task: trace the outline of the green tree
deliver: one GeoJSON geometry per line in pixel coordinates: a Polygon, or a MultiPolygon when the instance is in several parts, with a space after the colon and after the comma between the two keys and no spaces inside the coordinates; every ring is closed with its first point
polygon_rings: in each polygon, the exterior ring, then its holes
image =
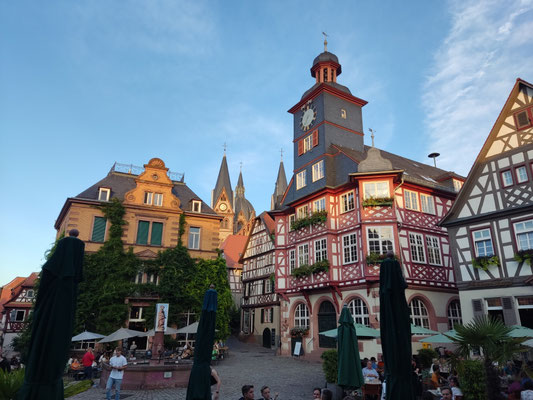
{"type": "Polygon", "coordinates": [[[456,337],[450,337],[458,346],[456,352],[458,356],[469,359],[473,351],[481,351],[484,372],[486,396],[487,400],[498,400],[503,398],[500,392],[499,383],[498,372],[494,366],[494,362],[503,363],[510,359],[516,354],[524,350],[521,344],[525,339],[521,338],[515,338],[508,336],[512,328],[505,325],[501,320],[484,316],[475,319],[466,325],[455,325],[456,337]]]}

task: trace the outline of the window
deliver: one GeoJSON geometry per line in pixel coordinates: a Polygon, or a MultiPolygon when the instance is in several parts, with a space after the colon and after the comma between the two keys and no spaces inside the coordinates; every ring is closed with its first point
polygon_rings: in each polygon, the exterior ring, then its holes
{"type": "Polygon", "coordinates": [[[424,246],[423,237],[421,234],[409,233],[409,240],[410,246],[411,258],[413,262],[421,263],[425,263],[425,259],[424,246]]]}
{"type": "Polygon", "coordinates": [[[289,217],[289,230],[293,231],[292,226],[293,222],[295,222],[296,218],[295,214],[291,214],[289,217]]]}
{"type": "Polygon", "coordinates": [[[156,206],[162,206],[163,202],[163,194],[159,193],[155,193],[154,196],[154,203],[152,203],[156,206]]]}
{"type": "Polygon", "coordinates": [[[129,319],[131,321],[144,321],[143,314],[143,307],[139,306],[132,306],[130,310],[130,314],[129,319]]]}
{"type": "Polygon", "coordinates": [[[308,215],[308,207],[306,204],[305,206],[299,207],[297,210],[297,215],[298,219],[306,218],[308,215]]]}
{"type": "Polygon", "coordinates": [[[98,199],[100,201],[109,201],[110,195],[110,189],[108,188],[99,188],[99,192],[98,199]]]}
{"type": "Polygon", "coordinates": [[[389,251],[394,251],[393,245],[392,232],[392,227],[374,227],[370,228],[367,228],[369,251],[378,254],[385,254],[389,251]]]}
{"type": "Polygon", "coordinates": [[[105,235],[106,229],[106,218],[102,217],[94,217],[93,230],[91,238],[91,241],[96,242],[104,242],[105,235]]]}
{"type": "Polygon", "coordinates": [[[322,198],[313,202],[313,208],[314,212],[323,211],[325,211],[325,198],[322,198]]]}
{"type": "Polygon", "coordinates": [[[475,252],[477,257],[493,256],[494,254],[493,247],[490,230],[488,229],[481,229],[483,230],[474,231],[473,233],[475,252]]]}
{"type": "Polygon", "coordinates": [[[533,220],[529,220],[520,222],[514,224],[514,231],[515,231],[517,247],[519,251],[524,250],[528,250],[533,249],[533,220]]]}
{"type": "Polygon", "coordinates": [[[365,302],[361,299],[357,298],[350,301],[348,305],[348,308],[354,319],[355,323],[367,326],[370,326],[368,309],[365,302]]]}
{"type": "Polygon", "coordinates": [[[23,310],[12,310],[10,313],[10,321],[15,322],[23,322],[25,319],[25,311],[23,310]]]}
{"type": "Polygon", "coordinates": [[[265,288],[264,293],[267,294],[272,292],[272,281],[270,279],[266,279],[265,278],[264,283],[265,288]]]}
{"type": "Polygon", "coordinates": [[[459,192],[463,185],[463,182],[455,179],[453,179],[453,183],[454,189],[456,192],[459,192]]]}
{"type": "Polygon", "coordinates": [[[299,327],[308,328],[309,326],[309,312],[308,307],[303,303],[301,303],[296,306],[295,312],[294,323],[295,327],[299,327]]]}
{"type": "Polygon", "coordinates": [[[142,221],[142,220],[138,222],[137,239],[136,243],[138,244],[145,245],[149,243],[150,245],[161,246],[162,242],[163,223],[158,222],[142,221]]]}
{"type": "Polygon", "coordinates": [[[533,297],[529,296],[530,297],[521,297],[517,298],[517,304],[518,312],[520,319],[520,323],[521,325],[529,328],[533,328],[533,297]]]}
{"type": "Polygon", "coordinates": [[[410,313],[411,323],[418,326],[428,329],[430,329],[429,318],[428,312],[426,307],[423,302],[419,299],[416,298],[411,301],[410,306],[410,313]]]}
{"type": "Polygon", "coordinates": [[[527,170],[525,166],[521,166],[515,169],[517,183],[522,183],[528,181],[528,179],[527,170]]]}
{"type": "Polygon", "coordinates": [[[530,108],[519,112],[514,115],[517,128],[518,129],[523,129],[528,127],[532,125],[533,117],[532,113],[532,108],[530,108]]]}
{"type": "Polygon", "coordinates": [[[33,298],[34,296],[34,291],[33,289],[29,289],[26,294],[26,297],[29,298],[33,298]]]}
{"type": "Polygon", "coordinates": [[[426,236],[426,242],[428,258],[428,263],[432,265],[442,265],[440,247],[439,238],[432,236],[426,236]]]}
{"type": "Polygon", "coordinates": [[[354,193],[355,192],[351,191],[342,195],[341,196],[341,213],[344,213],[352,210],[355,208],[354,193]]]}
{"type": "Polygon", "coordinates": [[[296,257],[295,255],[296,251],[294,250],[290,250],[289,253],[289,272],[292,273],[296,266],[296,257]]]}
{"type": "Polygon", "coordinates": [[[491,317],[496,319],[500,319],[503,323],[504,321],[504,316],[501,298],[488,298],[487,300],[486,298],[487,310],[487,314],[491,317]]]}
{"type": "Polygon", "coordinates": [[[304,145],[304,153],[307,152],[312,149],[313,145],[312,135],[308,135],[308,136],[304,138],[303,147],[304,145]]]}
{"type": "Polygon", "coordinates": [[[435,214],[435,212],[434,201],[433,196],[424,194],[421,193],[420,195],[421,211],[425,213],[431,214],[435,214]]]}
{"type": "Polygon", "coordinates": [[[322,160],[312,165],[312,181],[314,182],[320,179],[324,178],[324,161],[322,160]]]}
{"type": "Polygon", "coordinates": [[[145,192],[144,197],[144,204],[146,204],[151,205],[153,202],[153,193],[151,192],[145,192]]]}
{"type": "Polygon", "coordinates": [[[309,151],[314,147],[318,146],[318,130],[314,130],[313,132],[304,138],[298,141],[298,156],[299,156],[309,151]]]}
{"type": "Polygon", "coordinates": [[[454,329],[455,325],[458,324],[462,324],[462,317],[461,312],[460,303],[458,300],[454,300],[449,304],[448,309],[448,320],[449,330],[454,329]]]}
{"type": "Polygon", "coordinates": [[[327,260],[327,239],[323,238],[325,239],[320,239],[315,241],[315,262],[321,261],[323,260],[327,260]]]}
{"type": "Polygon", "coordinates": [[[404,194],[405,208],[408,209],[417,211],[419,210],[418,203],[418,198],[417,193],[412,191],[406,190],[404,190],[404,194]]]}
{"type": "Polygon", "coordinates": [[[296,189],[298,190],[306,186],[306,170],[303,170],[296,175],[296,189]]]}
{"type": "Polygon", "coordinates": [[[298,266],[300,267],[309,263],[309,248],[308,244],[298,245],[298,266]]]}
{"type": "Polygon", "coordinates": [[[347,118],[347,114],[345,109],[341,109],[341,117],[342,119],[346,119],[347,118]]]}
{"type": "Polygon", "coordinates": [[[364,199],[373,198],[378,198],[389,197],[389,187],[388,182],[363,182],[364,199]]]}
{"type": "Polygon", "coordinates": [[[135,283],[137,284],[141,284],[145,282],[143,282],[144,274],[142,271],[139,271],[136,276],[135,279],[135,283]]]}
{"type": "Polygon", "coordinates": [[[193,200],[192,203],[192,211],[196,213],[200,213],[201,212],[201,208],[202,202],[200,201],[193,200]]]}
{"type": "Polygon", "coordinates": [[[189,232],[188,248],[191,249],[196,249],[196,250],[200,249],[200,228],[198,227],[190,227],[189,232]]]}
{"type": "Polygon", "coordinates": [[[342,237],[343,249],[343,264],[354,263],[352,262],[357,262],[357,233],[351,233],[353,234],[346,235],[342,237]]]}
{"type": "Polygon", "coordinates": [[[272,323],[273,321],[273,308],[263,308],[265,309],[261,309],[261,323],[272,323]]]}
{"type": "Polygon", "coordinates": [[[512,174],[510,170],[505,171],[501,172],[502,182],[503,186],[505,187],[509,186],[513,184],[513,179],[512,174]]]}

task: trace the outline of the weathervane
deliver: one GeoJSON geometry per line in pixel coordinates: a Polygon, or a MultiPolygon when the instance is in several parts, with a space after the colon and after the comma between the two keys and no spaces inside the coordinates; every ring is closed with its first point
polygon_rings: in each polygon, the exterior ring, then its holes
{"type": "Polygon", "coordinates": [[[241,160],[240,165],[240,172],[242,172],[242,167],[243,163],[241,160]]]}
{"type": "Polygon", "coordinates": [[[374,133],[375,131],[371,128],[367,129],[371,132],[372,146],[373,148],[374,146],[374,136],[375,138],[374,133]]]}
{"type": "Polygon", "coordinates": [[[281,157],[281,161],[283,161],[283,150],[281,147],[280,151],[281,157]]]}
{"type": "Polygon", "coordinates": [[[226,150],[227,146],[225,141],[223,145],[224,151],[224,156],[226,154],[226,150]]]}
{"type": "Polygon", "coordinates": [[[328,42],[327,41],[327,37],[328,35],[324,32],[321,33],[324,35],[324,52],[327,52],[327,46],[328,42]]]}

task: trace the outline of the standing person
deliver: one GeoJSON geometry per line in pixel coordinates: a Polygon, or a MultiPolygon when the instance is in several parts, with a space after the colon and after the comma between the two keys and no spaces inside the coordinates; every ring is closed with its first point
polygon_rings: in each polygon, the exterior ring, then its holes
{"type": "Polygon", "coordinates": [[[254,386],[252,385],[244,385],[242,388],[242,394],[243,396],[238,400],[254,400],[254,386]]]}
{"type": "MultiPolygon", "coordinates": [[[[262,400],[271,400],[270,392],[271,394],[271,392],[269,387],[267,386],[263,386],[261,389],[262,400]]],[[[275,393],[274,398],[274,400],[277,400],[278,396],[278,393],[275,393]]]]}
{"type": "Polygon", "coordinates": [[[213,395],[213,400],[218,400],[219,396],[219,393],[221,384],[221,380],[216,370],[211,367],[211,386],[215,385],[216,383],[216,389],[213,395]]]}
{"type": "Polygon", "coordinates": [[[321,395],[321,388],[316,387],[316,388],[313,389],[313,398],[314,400],[319,399],[320,399],[321,395]]]}
{"type": "Polygon", "coordinates": [[[115,386],[115,400],[120,400],[120,390],[125,368],[126,368],[127,362],[126,358],[122,354],[122,350],[119,346],[116,349],[116,355],[111,358],[109,362],[112,369],[107,382],[106,387],[106,394],[107,400],[111,400],[111,391],[114,384],[115,386]]]}
{"type": "Polygon", "coordinates": [[[93,363],[95,359],[93,352],[93,350],[90,346],[82,358],[82,362],[84,369],[85,379],[92,380],[93,364],[93,363]]]}

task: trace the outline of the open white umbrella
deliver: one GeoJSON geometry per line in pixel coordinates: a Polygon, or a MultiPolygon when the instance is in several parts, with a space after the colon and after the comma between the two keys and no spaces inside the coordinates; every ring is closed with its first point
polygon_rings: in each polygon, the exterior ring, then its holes
{"type": "Polygon", "coordinates": [[[105,337],[97,343],[103,343],[116,341],[126,339],[132,337],[142,337],[147,336],[145,332],[138,331],[124,328],[120,328],[120,329],[105,337]]]}
{"type": "Polygon", "coordinates": [[[71,342],[82,341],[87,341],[104,338],[104,335],[99,334],[87,331],[85,331],[73,337],[72,338],[71,342]]]}
{"type": "MultiPolygon", "coordinates": [[[[180,333],[178,329],[167,327],[164,333],[166,335],[170,335],[180,333]]],[[[145,335],[150,337],[155,335],[155,331],[156,330],[152,329],[146,332],[145,331],[145,335]]]]}
{"type": "Polygon", "coordinates": [[[177,330],[176,333],[187,334],[196,334],[198,329],[199,323],[197,322],[195,322],[193,323],[177,330]]]}

